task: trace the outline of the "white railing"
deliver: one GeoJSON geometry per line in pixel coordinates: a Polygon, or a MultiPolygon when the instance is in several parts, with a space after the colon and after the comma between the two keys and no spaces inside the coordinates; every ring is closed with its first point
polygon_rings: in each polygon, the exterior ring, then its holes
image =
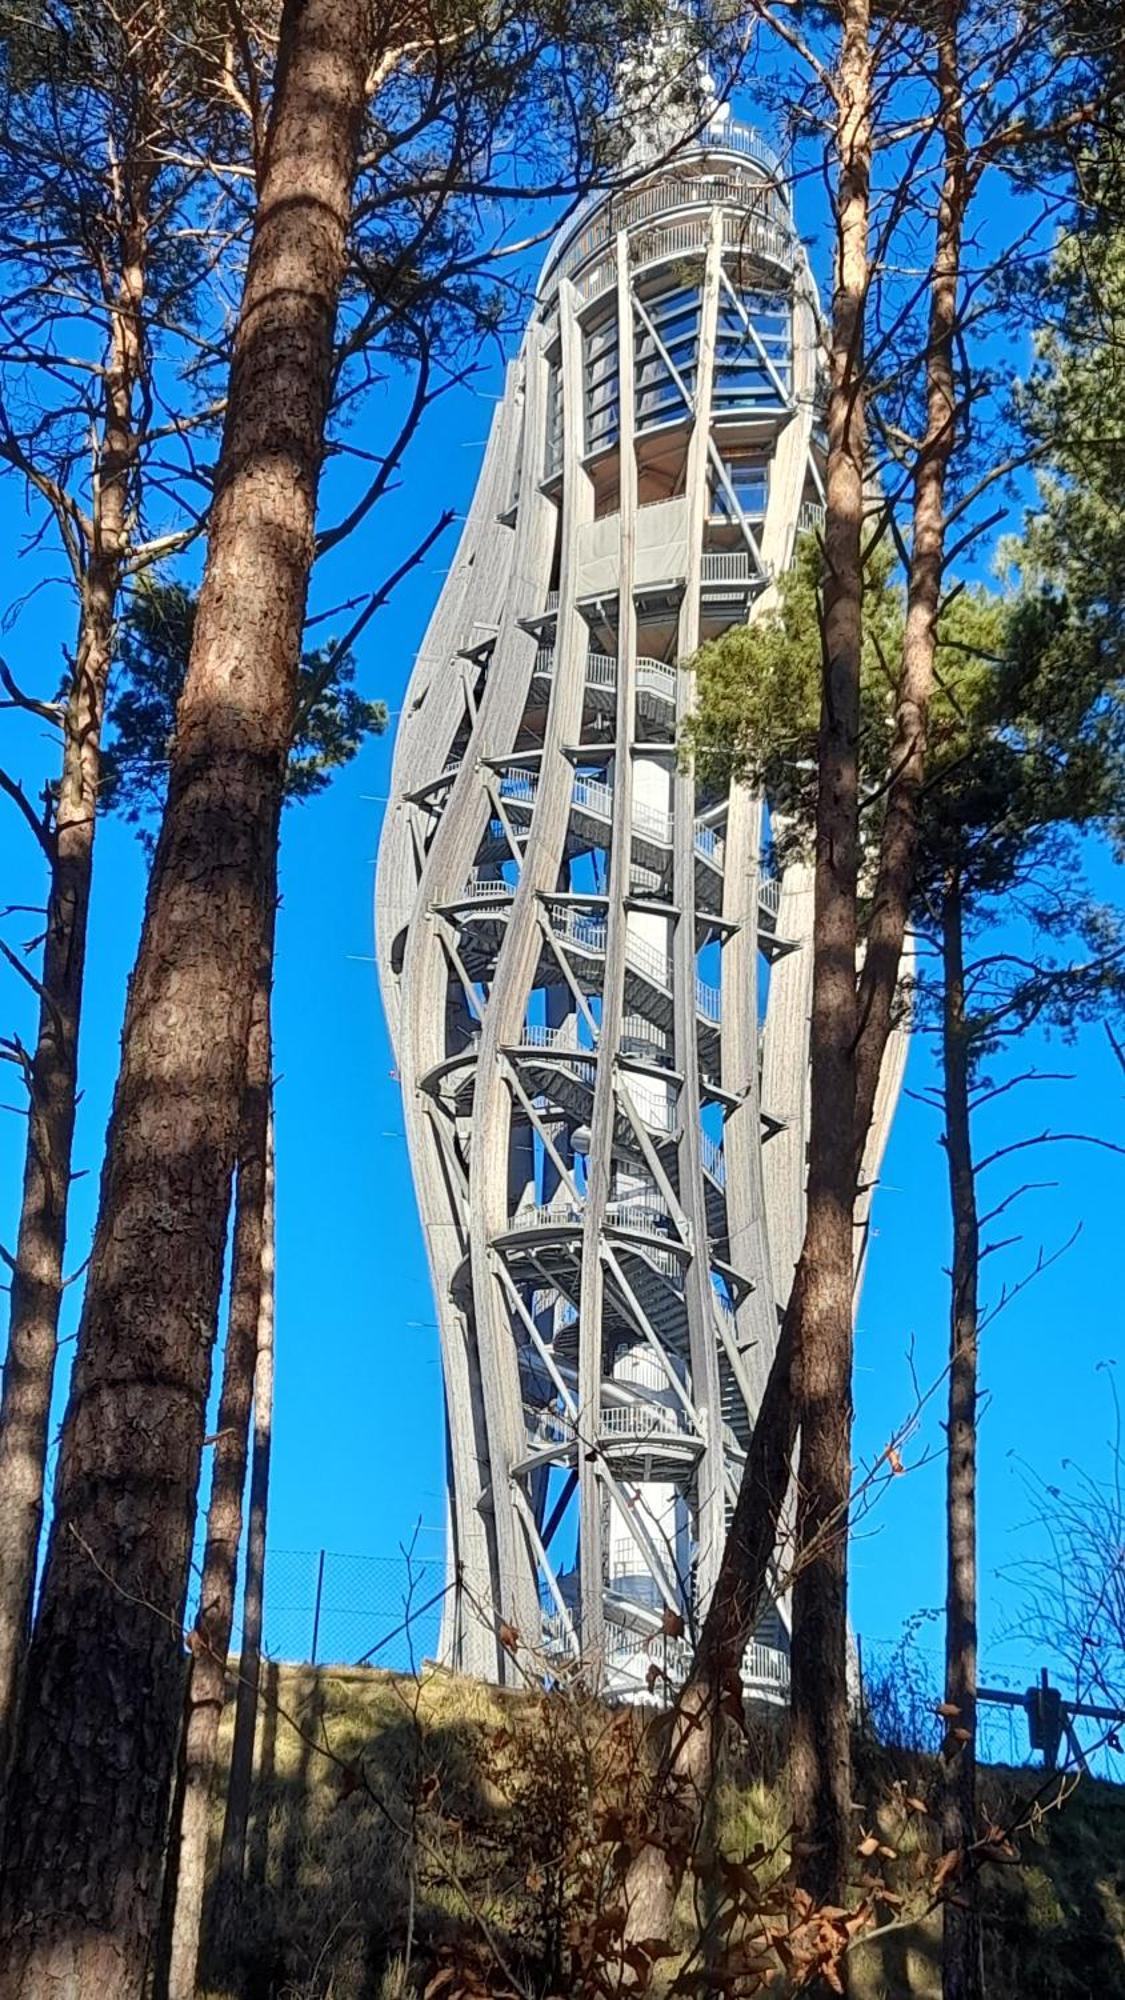
{"type": "Polygon", "coordinates": [[[676,681],[675,669],[662,662],[641,655],[637,660],[637,690],[654,694],[662,698],[675,699],[676,681]]]}
{"type": "Polygon", "coordinates": [[[617,678],[617,661],[610,656],[591,651],[587,654],[585,676],[588,685],[606,688],[615,688],[617,678]]]}
{"type": "Polygon", "coordinates": [[[672,1054],[665,1042],[656,1037],[652,1023],[639,1015],[627,1015],[621,1020],[620,1043],[626,1060],[635,1057],[640,1060],[646,1060],[667,1068],[672,1067],[672,1054]],[[637,1042],[646,1046],[642,1050],[636,1047],[637,1042]],[[630,1043],[630,1048],[623,1047],[626,1042],[630,1043]]]}
{"type": "Polygon", "coordinates": [[[642,898],[662,900],[667,880],[665,871],[646,867],[640,864],[631,863],[630,867],[629,886],[631,895],[642,898]]]}
{"type": "Polygon", "coordinates": [[[525,1047],[556,1049],[563,1046],[578,1053],[574,1041],[574,1032],[572,1023],[565,1023],[557,1027],[552,1027],[541,1024],[525,1023],[520,1032],[520,1046],[525,1047]]]}
{"type": "Polygon", "coordinates": [[[655,1435],[683,1436],[688,1433],[680,1412],[664,1405],[646,1403],[627,1405],[601,1405],[599,1431],[602,1436],[644,1439],[655,1435]]]}
{"type": "Polygon", "coordinates": [[[713,828],[697,823],[695,830],[695,851],[704,858],[714,862],[716,866],[721,866],[725,845],[723,836],[713,828]]]}
{"type": "MultiPolygon", "coordinates": [[[[756,177],[671,169],[667,176],[631,193],[609,198],[563,249],[547,274],[552,284],[575,272],[622,229],[628,229],[670,209],[728,204],[761,214],[787,234],[788,206],[770,182],[756,177]]],[[[777,164],[749,128],[710,126],[694,144],[702,146],[713,145],[754,159],[772,174],[778,173],[777,164]],[[750,143],[734,140],[726,135],[733,131],[748,133],[750,143]]]]}
{"type": "Polygon", "coordinates": [[[630,1101],[647,1126],[655,1131],[670,1133],[676,1130],[677,1117],[675,1104],[668,1099],[646,1091],[639,1090],[630,1080],[627,1085],[630,1101]]]}
{"type": "MultiPolygon", "coordinates": [[[[639,655],[636,664],[636,688],[664,699],[675,700],[675,669],[660,661],[639,655]]],[[[617,679],[617,661],[611,656],[590,650],[586,658],[585,678],[588,685],[605,688],[615,688],[617,679]]],[[[534,656],[533,673],[536,677],[552,678],[555,670],[555,653],[552,647],[540,647],[534,656]]]]}
{"type": "Polygon", "coordinates": [[[526,1230],[553,1229],[583,1224],[583,1209],[571,1202],[532,1206],[518,1211],[509,1218],[508,1230],[526,1230]]]}
{"type": "Polygon", "coordinates": [[[672,982],[671,959],[646,941],[628,933],[626,941],[626,962],[658,986],[670,990],[672,982]]]}
{"type": "Polygon", "coordinates": [[[704,1169],[721,1186],[725,1186],[726,1175],[724,1154],[721,1147],[705,1132],[701,1132],[700,1139],[701,1158],[704,1169]]]}
{"type": "Polygon", "coordinates": [[[748,550],[703,553],[700,573],[703,582],[751,582],[759,579],[760,573],[754,564],[748,550]]]}
{"type": "Polygon", "coordinates": [[[725,248],[759,255],[788,268],[794,260],[794,239],[789,229],[752,212],[745,215],[733,213],[728,207],[723,216],[723,242],[725,248]]]}
{"type": "Polygon", "coordinates": [[[706,249],[710,239],[710,224],[706,217],[652,228],[632,240],[630,248],[633,263],[638,267],[669,258],[681,256],[706,249]]]}
{"type": "Polygon", "coordinates": [[[574,286],[579,302],[585,306],[613,286],[616,280],[616,257],[612,254],[603,258],[588,271],[575,279],[574,286]]]}
{"type": "Polygon", "coordinates": [[[720,994],[717,988],[712,987],[697,977],[696,982],[696,1011],[713,1024],[718,1024],[720,1020],[720,994]]]}
{"type": "Polygon", "coordinates": [[[559,591],[557,590],[548,591],[546,596],[545,607],[547,613],[557,612],[559,601],[559,591]]]}
{"type": "Polygon", "coordinates": [[[761,908],[776,918],[780,903],[782,883],[779,877],[763,876],[759,882],[759,903],[761,908]]]}
{"type": "Polygon", "coordinates": [[[632,804],[632,822],[634,831],[646,833],[661,845],[671,845],[674,824],[672,815],[635,798],[632,804]]]}
{"type": "Polygon", "coordinates": [[[576,777],[573,784],[572,801],[574,805],[585,808],[600,817],[611,818],[613,807],[613,788],[600,781],[576,777]]]}
{"type": "MultiPolygon", "coordinates": [[[[602,1663],[633,1681],[638,1694],[648,1692],[647,1677],[650,1663],[666,1675],[673,1688],[687,1679],[694,1658],[690,1640],[635,1630],[607,1619],[602,1663]]],[[[751,1642],[743,1657],[743,1680],[750,1690],[765,1690],[774,1700],[785,1696],[790,1680],[788,1656],[778,1649],[751,1642]]],[[[543,1613],[542,1640],[544,1651],[553,1657],[573,1657],[573,1643],[566,1623],[557,1611],[543,1613]]],[[[633,1568],[617,1567],[617,1577],[634,1576],[644,1569],[644,1559],[638,1549],[633,1568]]]]}
{"type": "Polygon", "coordinates": [[[797,524],[798,533],[823,530],[826,518],[826,510],[823,504],[805,501],[800,507],[797,524]]]}
{"type": "MultiPolygon", "coordinates": [[[[673,824],[671,815],[640,801],[634,800],[632,806],[632,825],[634,832],[647,834],[662,845],[671,845],[673,824]]],[[[573,790],[573,803],[601,817],[612,819],[614,794],[613,787],[596,780],[575,778],[573,790]]]]}
{"type": "Polygon", "coordinates": [[[494,900],[498,898],[510,898],[514,893],[513,886],[500,877],[483,877],[474,873],[465,884],[460,900],[494,900]]]}
{"type": "Polygon", "coordinates": [[[764,1686],[781,1691],[788,1690],[790,1677],[788,1656],[781,1650],[752,1641],[747,1648],[743,1660],[743,1678],[749,1686],[764,1686]]]}
{"type": "Polygon", "coordinates": [[[772,175],[780,177],[781,171],[780,163],[776,155],[756,129],[730,120],[711,122],[694,143],[732,151],[754,159],[772,175]]]}
{"type": "Polygon", "coordinates": [[[606,939],[606,923],[604,918],[591,915],[568,905],[548,904],[547,911],[554,933],[559,939],[571,941],[584,949],[599,953],[604,952],[606,939]]]}
{"type": "Polygon", "coordinates": [[[671,1224],[668,1214],[654,1202],[641,1197],[626,1197],[606,1203],[605,1219],[610,1226],[664,1239],[670,1234],[671,1224]]]}
{"type": "Polygon", "coordinates": [[[520,770],[507,770],[500,773],[500,796],[507,799],[529,803],[534,801],[537,793],[539,778],[539,773],[520,770]]]}

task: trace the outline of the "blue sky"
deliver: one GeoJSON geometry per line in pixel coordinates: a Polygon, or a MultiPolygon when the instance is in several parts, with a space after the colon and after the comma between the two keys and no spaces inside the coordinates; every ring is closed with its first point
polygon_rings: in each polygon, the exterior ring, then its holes
{"type": "MultiPolygon", "coordinates": [[[[442,1546],[442,1421],[434,1314],[408,1170],[399,1094],[371,961],[373,866],[390,769],[391,736],[368,745],[327,795],[285,816],[276,996],[279,1257],[277,1415],[270,1537],[273,1547],[389,1556],[421,1520],[420,1554],[438,1556],[442,1546]]],[[[1029,1505],[1012,1453],[1050,1475],[1068,1455],[1092,1469],[1102,1460],[1112,1421],[1102,1364],[1120,1348],[1121,1222],[1125,1162],[1090,1148],[1053,1146],[1029,1177],[1059,1182],[1021,1205],[1022,1245],[988,1263],[991,1291],[1083,1226],[1076,1244],[1002,1313],[986,1337],[983,1373],[989,1400],[982,1427],[982,1630],[985,1673],[1020,1675],[1030,1663],[1008,1631],[1018,1609],[1013,1591],[998,1575],[1026,1543],[1029,1505]]],[[[923,1386],[938,1377],[944,1362],[948,1233],[944,1177],[935,1114],[905,1098],[888,1152],[858,1333],[856,1452],[875,1457],[912,1407],[910,1356],[923,1386]]],[[[100,829],[83,1045],[71,1269],[85,1256],[117,1055],[125,980],[135,951],[145,864],[133,835],[111,821],[100,829]]],[[[403,488],[316,576],[314,610],[372,587],[424,533],[438,504],[465,511],[500,381],[496,367],[439,405],[407,466],[403,488]]],[[[910,1613],[943,1602],[942,1465],[939,1457],[891,1485],[857,1539],[853,1561],[853,1618],[867,1645],[891,1642],[910,1613]]],[[[1125,1138],[1121,1076],[1105,1043],[1093,1032],[1065,1052],[1027,1036],[1019,1065],[1068,1070],[1075,1080],[1003,1101],[992,1122],[1001,1142],[1028,1130],[1086,1128],[1125,1138]]],[[[449,536],[369,626],[358,647],[360,685],[395,711],[455,543],[449,536]]],[[[16,676],[41,687],[51,680],[72,620],[66,591],[51,584],[30,599],[0,637],[16,676]]],[[[39,874],[30,840],[10,811],[0,815],[0,903],[35,901],[39,874]]],[[[21,1121],[0,1116],[0,1241],[14,1237],[23,1135],[21,1121]]],[[[36,724],[4,717],[5,754],[35,788],[53,757],[36,724]]],[[[13,556],[27,524],[14,480],[0,481],[0,535],[13,556]]],[[[10,565],[1,597],[6,605],[58,565],[42,552],[10,565]]],[[[3,972],[0,1023],[32,1032],[26,994],[3,972]]],[[[907,1084],[921,1090],[931,1079],[929,1053],[915,1045],[907,1084]]],[[[922,1441],[940,1448],[939,1396],[928,1412],[922,1441]]],[[[7,918],[2,934],[16,944],[31,920],[7,918]]],[[[72,1325],[80,1288],[67,1295],[72,1325]]]]}

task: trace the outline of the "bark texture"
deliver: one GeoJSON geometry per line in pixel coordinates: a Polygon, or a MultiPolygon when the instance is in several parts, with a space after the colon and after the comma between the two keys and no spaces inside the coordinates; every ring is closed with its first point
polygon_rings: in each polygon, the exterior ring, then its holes
{"type": "Polygon", "coordinates": [[[847,1671],[847,1528],[851,1458],[855,1166],[857,1001],[856,994],[860,679],[863,621],[863,532],[866,470],[865,335],[870,207],[872,54],[869,0],[848,0],[838,86],[838,250],[831,337],[825,544],[823,696],[819,739],[810,1072],[810,1126],[806,1224],[801,1260],[801,1309],[794,1337],[793,1392],[800,1428],[791,1662],[790,1795],[796,1877],[817,1902],[843,1903],[852,1845],[850,1730],[847,1671]]]}
{"type": "MultiPolygon", "coordinates": [[[[892,748],[890,784],[854,1024],[854,1153],[849,1168],[854,1198],[893,1015],[913,885],[946,546],[945,494],[958,410],[954,361],[963,221],[969,189],[961,105],[957,36],[961,0],[946,0],[936,23],[938,118],[944,157],[930,286],[925,366],[927,421],[914,472],[906,624],[892,748]]],[[[793,1595],[793,1723],[790,1759],[793,1816],[803,1853],[797,1878],[819,1901],[843,1902],[851,1853],[849,1704],[847,1682],[847,1544],[851,1465],[853,1324],[850,1255],[845,1306],[839,1209],[834,1213],[823,1321],[811,1324],[803,1356],[798,1356],[801,1445],[798,1476],[798,1572],[793,1595]]],[[[819,1147],[810,1139],[810,1219],[819,1147]]],[[[847,260],[847,210],[841,215],[841,263],[847,260]]],[[[828,540],[829,589],[839,574],[828,540]]],[[[870,121],[857,151],[870,159],[870,121]]],[[[828,537],[834,509],[829,458],[828,537]]],[[[831,662],[830,597],[826,587],[826,625],[831,662]]],[[[863,353],[860,328],[852,352],[863,353]]]]}
{"type": "Polygon", "coordinates": [[[0,1927],[0,1993],[4,2000],[140,2000],[156,1916],[183,1677],[180,1635],[255,977],[270,919],[278,814],[311,560],[335,326],[375,10],[368,0],[289,0],[283,12],[274,101],[232,368],[203,585],[124,1035],[122,1061],[107,1142],[99,1216],[61,1451],[51,1538],[14,1763],[0,1927]]]}
{"type": "Polygon", "coordinates": [[[860,1039],[857,1054],[857,1172],[873,1111],[883,1054],[891,1028],[896,989],[913,888],[921,791],[925,774],[928,714],[934,682],[938,621],[945,571],[947,478],[956,439],[959,408],[955,364],[964,219],[971,188],[963,123],[958,31],[962,0],[944,0],[936,31],[938,113],[944,156],[930,287],[926,355],[926,426],[913,477],[911,546],[903,654],[889,767],[894,777],[889,790],[859,992],[860,1039]]]}
{"type": "MultiPolygon", "coordinates": [[[[812,1119],[805,1237],[693,1670],[673,1710],[655,1785],[654,1837],[630,1865],[625,1883],[628,1940],[667,1935],[686,1850],[696,1836],[712,1786],[722,1717],[740,1708],[742,1659],[767,1593],[791,1470],[800,1397],[808,1380],[807,1357],[844,1333],[850,1354],[855,1174],[850,1147],[838,1142],[854,1126],[859,669],[862,622],[861,530],[863,517],[865,436],[862,380],[870,142],[870,57],[868,0],[850,5],[841,63],[839,249],[833,312],[826,539],[824,692],[819,746],[810,1053],[812,1119]]],[[[810,1683],[820,1671],[831,1676],[830,1695],[843,1702],[843,1747],[833,1736],[830,1790],[808,1799],[808,1825],[826,1825],[839,1846],[839,1814],[850,1806],[846,1694],[846,1622],[841,1616],[838,1637],[825,1631],[821,1657],[809,1659],[799,1723],[794,1689],[799,1784],[819,1765],[810,1683]]],[[[845,1383],[844,1406],[815,1403],[813,1443],[824,1440],[816,1465],[838,1451],[851,1388],[845,1383]]],[[[839,1586],[830,1572],[830,1615],[834,1615],[839,1586]]]]}
{"type": "Polygon", "coordinates": [[[229,1314],[215,1442],[199,1609],[191,1641],[181,1754],[182,1776],[178,1824],[173,1829],[175,1882],[166,1980],[162,1983],[167,2000],[194,2000],[204,1900],[210,1802],[233,1622],[250,1422],[260,1323],[264,1312],[272,1316],[273,1261],[269,1146],[271,1061],[269,1021],[272,945],[269,938],[252,1014],[238,1158],[236,1213],[229,1314]]]}
{"type": "Polygon", "coordinates": [[[62,720],[62,761],[49,852],[49,882],[36,1040],[27,1069],[28,1121],[20,1216],[11,1286],[9,1335],[0,1408],[0,1791],[7,1772],[27,1641],[42,1521],[48,1427],[57,1353],[78,1085],[78,1053],[106,690],[114,648],[114,625],[125,557],[136,450],[133,403],[144,369],[142,322],[151,169],[142,166],[130,177],[131,198],[122,236],[122,268],[112,308],[96,489],[89,518],[87,562],[80,586],[79,627],[74,666],[62,720]]]}
{"type": "Polygon", "coordinates": [[[984,1982],[978,1879],[972,1852],[976,1838],[977,1612],[976,1461],[979,1317],[978,1312],[979,1230],[970,1123],[970,1062],[965,1007],[962,897],[955,873],[947,885],[943,909],[943,1047],[945,1142],[953,1227],[946,1489],[947,1565],[945,1700],[958,1709],[955,1727],[968,1731],[968,1741],[950,1735],[944,1751],[941,1826],[943,1849],[965,1855],[954,1884],[956,1899],[945,1904],[942,1961],[942,2000],[983,2000],[984,1982]]]}
{"type": "Polygon", "coordinates": [[[253,1387],[253,1434],[239,1677],[215,1908],[219,1925],[234,1912],[244,1873],[257,1718],[264,1600],[265,1553],[272,1435],[275,1324],[275,1280],[273,1130],[271,1111],[267,1158],[267,1203],[263,1249],[264,1261],[253,1387]]]}

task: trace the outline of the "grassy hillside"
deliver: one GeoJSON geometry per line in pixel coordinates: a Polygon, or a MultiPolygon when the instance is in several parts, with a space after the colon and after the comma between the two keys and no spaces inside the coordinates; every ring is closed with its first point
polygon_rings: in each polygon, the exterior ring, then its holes
{"type": "MultiPolygon", "coordinates": [[[[232,1936],[211,1938],[202,1990],[210,2000],[389,2000],[400,1991],[407,1957],[420,1989],[443,1968],[445,1992],[560,1994],[574,1990],[574,1957],[609,1895],[603,1877],[607,1820],[638,1793],[635,1718],[566,1699],[504,1695],[443,1673],[416,1682],[379,1672],[269,1668],[260,1721],[248,1885],[232,1936]]],[[[994,2000],[1082,2000],[1125,1993],[1125,1790],[1084,1780],[1060,1809],[1039,1815],[1033,1802],[1039,1774],[994,1770],[983,1783],[985,1807],[1000,1826],[1026,1821],[1015,1842],[1018,1859],[989,1870],[987,1946],[994,2000]]],[[[931,1821],[905,1800],[925,1794],[932,1777],[923,1764],[863,1745],[857,1760],[858,1821],[895,1853],[875,1863],[903,1904],[880,1906],[879,1923],[897,1926],[852,1955],[855,2000],[939,1995],[940,1917],[916,1915],[926,1901],[935,1843],[931,1821]]],[[[724,1856],[737,1861],[763,1846],[762,1881],[779,1877],[783,1863],[768,1856],[783,1840],[776,1731],[762,1727],[740,1751],[716,1802],[715,1831],[724,1856]]],[[[693,1920],[684,1895],[684,1936],[693,1920]]]]}

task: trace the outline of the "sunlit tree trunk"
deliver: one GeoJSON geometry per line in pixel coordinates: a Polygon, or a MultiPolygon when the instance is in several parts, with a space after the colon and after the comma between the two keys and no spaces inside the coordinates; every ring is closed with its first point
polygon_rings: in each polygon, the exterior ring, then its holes
{"type": "Polygon", "coordinates": [[[263,1278],[253,1392],[253,1429],[239,1677],[216,1895],[216,1915],[219,1925],[234,1908],[243,1878],[249,1817],[258,1708],[263,1620],[266,1540],[272,1436],[275,1326],[275,1282],[273,1128],[271,1113],[263,1278]]]}
{"type": "MultiPolygon", "coordinates": [[[[863,388],[863,333],[867,277],[871,64],[868,0],[848,0],[839,73],[837,146],[839,159],[837,283],[833,301],[824,603],[825,649],[818,777],[810,1060],[812,1113],[805,1237],[765,1394],[759,1410],[723,1558],[689,1679],[675,1707],[656,1793],[663,1806],[657,1839],[632,1862],[626,1881],[629,1937],[667,1936],[687,1830],[697,1822],[711,1787],[720,1716],[740,1704],[742,1660],[766,1594],[790,1474],[800,1396],[813,1397],[812,1447],[818,1480],[836,1470],[850,1399],[850,1381],[840,1388],[840,1344],[850,1352],[855,1175],[850,1146],[839,1142],[854,1126],[859,673],[862,632],[862,532],[866,443],[863,388]]],[[[813,1766],[831,1770],[830,1789],[808,1801],[810,1826],[826,1827],[838,1847],[850,1804],[848,1748],[814,1741],[814,1695],[804,1683],[796,1691],[799,1783],[813,1766]]],[[[846,1706],[846,1624],[826,1633],[822,1670],[846,1706]]],[[[828,1558],[829,1614],[836,1616],[835,1565],[826,1545],[817,1558],[828,1558]]]]}
{"type": "Polygon", "coordinates": [[[799,1309],[794,1322],[793,1393],[800,1430],[793,1600],[789,1773],[796,1876],[817,1901],[841,1903],[852,1845],[846,1589],[846,1531],[851,1469],[852,1329],[856,1172],[851,1141],[856,1121],[856,994],[860,679],[863,629],[863,533],[867,450],[865,356],[870,211],[872,54],[869,0],[856,0],[846,8],[838,90],[838,254],[831,337],[825,542],[823,691],[818,756],[807,1214],[796,1288],[799,1309]]]}
{"type": "Polygon", "coordinates": [[[62,760],[53,823],[47,834],[49,878],[36,1039],[26,1070],[28,1118],[20,1217],[11,1280],[9,1334],[0,1407],[0,1792],[7,1774],[22,1667],[28,1639],[42,1520],[49,1419],[58,1344],[78,1086],[78,1055],[106,689],[114,650],[115,619],[126,551],[136,444],[132,407],[145,368],[140,324],[144,303],[148,170],[134,177],[134,202],[123,232],[123,267],[112,314],[96,485],[89,520],[89,543],[80,585],[79,626],[73,671],[61,716],[62,760]]]}
{"type": "Polygon", "coordinates": [[[954,1881],[955,1898],[945,1904],[942,1962],[942,2000],[982,2000],[984,1985],[978,1878],[972,1852],[976,1838],[977,1616],[976,1441],[977,1432],[979,1226],[970,1124],[970,1053],[966,1019],[963,950],[963,910],[960,881],[955,870],[946,884],[942,917],[943,993],[943,1050],[945,1141],[953,1227],[946,1481],[947,1567],[945,1701],[956,1709],[944,1752],[941,1827],[944,1850],[962,1852],[964,1859],[954,1881]]]}
{"type": "Polygon", "coordinates": [[[226,423],[214,491],[208,554],[126,1022],[91,1265],[58,1473],[52,1529],[13,1767],[0,1922],[0,1993],[4,2000],[140,2000],[154,1931],[183,1683],[182,1619],[254,986],[272,909],[278,816],[312,555],[333,346],[375,11],[369,0],[288,0],[282,15],[274,101],[233,356],[226,423]]]}
{"type": "Polygon", "coordinates": [[[175,1883],[165,1993],[167,2000],[194,2000],[204,1898],[209,1812],[233,1623],[250,1421],[262,1315],[272,1316],[273,1262],[272,1229],[272,1163],[269,1156],[271,1064],[269,1019],[272,937],[268,945],[252,1015],[238,1159],[236,1213],[229,1310],[198,1614],[191,1639],[181,1760],[183,1769],[179,1822],[173,1829],[175,1883]]]}
{"type": "MultiPolygon", "coordinates": [[[[934,680],[938,618],[945,567],[945,490],[956,435],[957,401],[954,362],[962,231],[967,184],[957,45],[960,0],[947,0],[936,27],[938,115],[944,158],[930,286],[926,356],[927,426],[915,465],[905,634],[889,768],[892,772],[853,1030],[854,1149],[849,1165],[848,1232],[893,1011],[914,879],[928,712],[934,680]]],[[[844,1181],[835,1183],[823,1314],[809,1320],[804,1355],[797,1357],[799,1416],[797,1575],[793,1595],[792,1663],[791,1806],[799,1844],[794,1873],[817,1900],[844,1901],[852,1849],[850,1723],[847,1660],[848,1518],[852,1472],[853,1250],[843,1266],[844,1181]]],[[[814,1138],[810,1143],[810,1218],[818,1149],[814,1138]]],[[[834,556],[829,542],[826,559],[831,576],[834,556]]],[[[814,1133],[818,1097],[813,1087],[814,1133]]]]}

